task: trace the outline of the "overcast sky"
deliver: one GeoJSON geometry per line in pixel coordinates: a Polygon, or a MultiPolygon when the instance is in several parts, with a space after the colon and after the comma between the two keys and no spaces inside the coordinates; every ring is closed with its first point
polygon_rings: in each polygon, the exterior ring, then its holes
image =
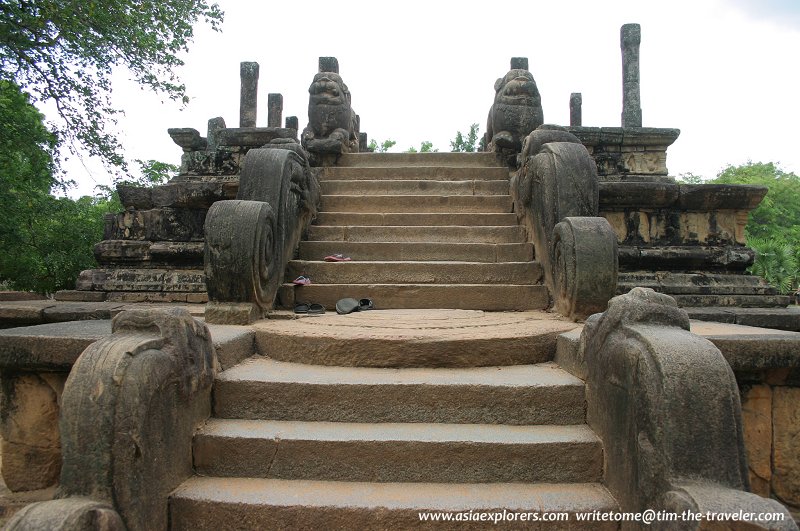
{"type": "MultiPolygon", "coordinates": [[[[710,178],[727,165],[752,161],[779,162],[784,169],[800,174],[800,101],[800,60],[800,4],[797,0],[543,1],[538,0],[486,2],[458,1],[336,2],[312,0],[277,2],[218,0],[226,19],[219,34],[199,25],[181,74],[192,101],[183,109],[135,87],[121,72],[114,88],[115,103],[127,112],[119,124],[128,157],[178,163],[181,152],[165,132],[170,127],[195,127],[204,135],[208,118],[222,116],[229,127],[238,127],[239,61],[257,61],[260,65],[258,126],[266,126],[267,93],[283,93],[285,116],[298,115],[301,129],[307,124],[308,87],[316,71],[318,56],[337,56],[343,79],[351,91],[353,107],[361,117],[361,130],[379,141],[390,138],[399,142],[394,150],[404,150],[427,139],[444,152],[458,129],[464,132],[476,121],[484,132],[495,80],[507,72],[511,56],[526,56],[542,96],[545,123],[569,125],[569,93],[582,92],[584,126],[619,126],[621,109],[621,59],[618,34],[622,23],[641,23],[641,95],[644,126],[679,128],[682,134],[668,151],[668,167],[672,176],[688,172],[710,178]]],[[[110,181],[100,166],[69,164],[70,177],[79,182],[77,193],[91,193],[95,184],[110,181]]]]}

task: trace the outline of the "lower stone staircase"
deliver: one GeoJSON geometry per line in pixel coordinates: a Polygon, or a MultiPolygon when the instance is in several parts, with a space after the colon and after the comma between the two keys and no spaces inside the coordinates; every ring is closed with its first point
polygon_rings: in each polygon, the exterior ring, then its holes
{"type": "Polygon", "coordinates": [[[300,246],[298,258],[290,263],[285,277],[288,282],[302,275],[311,278],[312,285],[300,287],[287,283],[280,289],[279,300],[285,308],[292,308],[296,302],[317,302],[332,310],[337,300],[347,297],[372,299],[377,308],[450,308],[496,310],[522,310],[547,308],[549,295],[541,283],[542,269],[534,259],[533,247],[512,211],[507,168],[499,166],[492,153],[425,153],[421,154],[345,154],[337,166],[322,169],[320,176],[322,195],[320,214],[300,246]],[[339,253],[351,258],[352,262],[326,263],[324,257],[339,253]]]}
{"type": "MultiPolygon", "coordinates": [[[[257,355],[219,374],[214,387],[213,416],[194,438],[195,475],[174,492],[170,504],[172,529],[381,529],[486,527],[486,521],[425,521],[442,511],[454,519],[458,513],[494,512],[531,513],[568,513],[615,510],[616,502],[602,485],[603,451],[600,440],[585,423],[585,384],[552,363],[557,335],[576,326],[541,312],[488,313],[462,310],[387,310],[257,322],[256,326],[257,355]]],[[[577,528],[574,516],[547,528],[577,528]]],[[[535,525],[531,520],[506,520],[515,528],[535,525]]]]}

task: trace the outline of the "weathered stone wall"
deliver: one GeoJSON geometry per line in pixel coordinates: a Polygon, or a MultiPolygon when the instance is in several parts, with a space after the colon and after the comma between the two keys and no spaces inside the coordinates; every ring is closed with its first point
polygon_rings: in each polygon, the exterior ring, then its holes
{"type": "Polygon", "coordinates": [[[800,375],[788,369],[774,369],[757,375],[750,373],[745,374],[737,373],[741,391],[743,431],[748,458],[750,483],[753,492],[762,496],[779,500],[796,511],[800,511],[800,410],[797,406],[800,401],[800,375]]]}
{"type": "Polygon", "coordinates": [[[674,182],[673,178],[669,177],[666,162],[666,149],[679,137],[680,129],[640,127],[572,127],[566,128],[583,143],[596,162],[598,175],[601,180],[614,181],[651,181],[674,182]]]}
{"type": "Polygon", "coordinates": [[[765,187],[724,185],[691,185],[666,182],[607,182],[600,182],[600,215],[606,218],[614,229],[620,246],[620,265],[623,270],[655,269],[668,270],[727,270],[742,271],[752,263],[754,254],[746,245],[744,230],[749,212],[760,203],[767,191],[765,187]]]}

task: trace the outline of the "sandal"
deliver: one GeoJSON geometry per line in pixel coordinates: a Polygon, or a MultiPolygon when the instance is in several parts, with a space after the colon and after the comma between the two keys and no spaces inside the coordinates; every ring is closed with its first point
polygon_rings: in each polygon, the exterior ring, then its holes
{"type": "Polygon", "coordinates": [[[307,303],[297,303],[294,307],[294,313],[299,314],[308,314],[310,309],[311,305],[307,303]]]}
{"type": "Polygon", "coordinates": [[[358,310],[361,311],[365,311],[374,309],[373,301],[368,298],[364,298],[359,300],[359,305],[358,310]]]}
{"type": "Polygon", "coordinates": [[[308,310],[308,315],[320,315],[325,313],[325,308],[321,304],[315,303],[311,303],[308,310]]]}
{"type": "Polygon", "coordinates": [[[331,254],[333,255],[326,256],[324,259],[325,262],[344,262],[351,261],[351,257],[347,257],[342,254],[331,254]]]}
{"type": "Polygon", "coordinates": [[[296,285],[302,286],[311,284],[311,279],[305,276],[299,276],[292,282],[295,286],[296,285]]]}
{"type": "Polygon", "coordinates": [[[342,315],[351,313],[359,310],[359,301],[355,299],[351,298],[344,298],[337,301],[336,306],[336,310],[338,314],[342,315]]]}

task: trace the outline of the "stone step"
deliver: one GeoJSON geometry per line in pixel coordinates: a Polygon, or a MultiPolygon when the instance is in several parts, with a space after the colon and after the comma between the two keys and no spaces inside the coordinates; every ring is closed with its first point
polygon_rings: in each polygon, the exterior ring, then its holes
{"type": "Polygon", "coordinates": [[[512,202],[509,195],[476,196],[401,195],[374,195],[370,196],[356,195],[322,195],[320,211],[339,212],[373,213],[512,213],[512,202]]]}
{"type": "Polygon", "coordinates": [[[502,167],[493,153],[489,152],[473,153],[437,153],[352,153],[342,155],[337,162],[338,167],[375,167],[428,166],[473,167],[502,167]]]}
{"type": "Polygon", "coordinates": [[[596,482],[602,480],[603,456],[601,441],[587,425],[553,426],[527,426],[421,423],[365,423],[274,421],[211,418],[195,435],[193,442],[194,468],[199,475],[230,477],[258,477],[344,481],[391,482],[596,482]]]}
{"type": "Polygon", "coordinates": [[[120,265],[161,268],[166,267],[175,267],[189,269],[196,269],[203,265],[204,242],[182,242],[160,241],[156,242],[133,240],[104,240],[94,245],[94,254],[98,263],[102,265],[120,265]]]}
{"type": "Polygon", "coordinates": [[[637,286],[648,287],[660,292],[671,294],[721,295],[777,295],[777,290],[771,286],[761,277],[742,274],[684,273],[660,272],[642,272],[620,273],[618,281],[618,293],[624,293],[637,286]]]}
{"type": "MultiPolygon", "coordinates": [[[[557,335],[579,326],[550,313],[537,311],[523,312],[488,312],[469,310],[406,310],[375,310],[339,315],[333,312],[291,320],[265,320],[254,324],[258,352],[274,360],[317,365],[348,367],[466,367],[528,365],[551,361],[555,351],[557,335]]],[[[360,293],[350,293],[355,297],[361,297],[360,293]]],[[[380,300],[375,300],[380,309],[380,300]]]]}
{"type": "Polygon", "coordinates": [[[528,284],[538,284],[542,278],[542,267],[537,261],[494,263],[464,262],[386,261],[376,262],[349,262],[331,263],[316,261],[293,260],[289,262],[286,275],[288,281],[302,275],[310,277],[315,284],[357,284],[366,283],[389,284],[397,283],[410,284],[528,284]]]}
{"type": "Polygon", "coordinates": [[[452,261],[475,262],[522,262],[534,260],[534,249],[532,243],[514,243],[500,244],[480,243],[476,244],[460,243],[438,243],[416,242],[407,243],[387,242],[336,242],[304,241],[299,244],[299,260],[321,260],[332,254],[343,254],[350,257],[355,261],[452,261]]]}
{"type": "Polygon", "coordinates": [[[499,367],[448,369],[414,368],[404,369],[364,368],[321,366],[282,362],[266,358],[254,357],[218,375],[214,387],[214,415],[219,418],[260,419],[345,422],[475,423],[516,425],[551,424],[566,425],[584,423],[584,383],[552,363],[499,367]]]}
{"type": "Polygon", "coordinates": [[[314,222],[319,225],[347,225],[370,226],[418,226],[422,225],[433,226],[518,226],[516,214],[510,213],[385,213],[320,212],[314,222]]]}
{"type": "Polygon", "coordinates": [[[490,226],[470,227],[448,226],[329,226],[313,225],[308,228],[306,241],[350,242],[431,242],[472,243],[523,243],[527,241],[525,228],[521,226],[490,226]]]}
{"type": "Polygon", "coordinates": [[[329,180],[321,182],[321,192],[325,195],[406,195],[476,196],[509,195],[509,185],[507,181],[480,181],[472,180],[450,181],[424,180],[341,180],[333,181],[329,180]]]}
{"type": "Polygon", "coordinates": [[[441,181],[458,181],[467,180],[490,181],[509,181],[509,168],[501,167],[414,166],[407,166],[393,167],[389,166],[363,167],[346,167],[334,166],[320,169],[318,176],[321,182],[333,180],[381,180],[385,179],[392,180],[412,180],[429,179],[441,181]]]}
{"type": "Polygon", "coordinates": [[[131,291],[182,292],[205,293],[206,289],[203,269],[128,268],[122,269],[105,268],[82,271],[76,283],[76,289],[90,291],[131,291]]]}
{"type": "Polygon", "coordinates": [[[172,493],[169,506],[172,531],[213,531],[231,527],[233,522],[246,523],[249,528],[262,530],[287,529],[487,529],[487,522],[460,522],[449,524],[440,521],[422,523],[420,513],[446,511],[448,517],[454,517],[459,513],[507,513],[510,520],[497,523],[504,528],[531,527],[530,516],[518,513],[570,513],[570,520],[563,522],[548,522],[547,529],[588,529],[611,530],[619,528],[617,522],[593,522],[581,525],[574,517],[574,513],[609,512],[619,510],[618,503],[600,483],[538,484],[502,483],[459,484],[338,482],[270,479],[195,477],[186,481],[172,493]],[[522,524],[520,516],[526,516],[526,521],[522,524]]]}
{"type": "Polygon", "coordinates": [[[693,294],[676,294],[672,295],[680,307],[728,307],[751,308],[784,308],[790,304],[790,297],[782,295],[741,295],[711,294],[707,295],[693,294]]]}
{"type": "Polygon", "coordinates": [[[283,308],[292,309],[297,301],[320,303],[328,310],[334,310],[336,302],[341,299],[351,297],[358,299],[368,298],[373,300],[376,308],[383,309],[433,309],[446,308],[472,310],[501,311],[534,310],[544,309],[549,306],[549,295],[545,285],[503,284],[313,284],[303,286],[297,286],[287,283],[279,288],[278,299],[283,308]]]}

